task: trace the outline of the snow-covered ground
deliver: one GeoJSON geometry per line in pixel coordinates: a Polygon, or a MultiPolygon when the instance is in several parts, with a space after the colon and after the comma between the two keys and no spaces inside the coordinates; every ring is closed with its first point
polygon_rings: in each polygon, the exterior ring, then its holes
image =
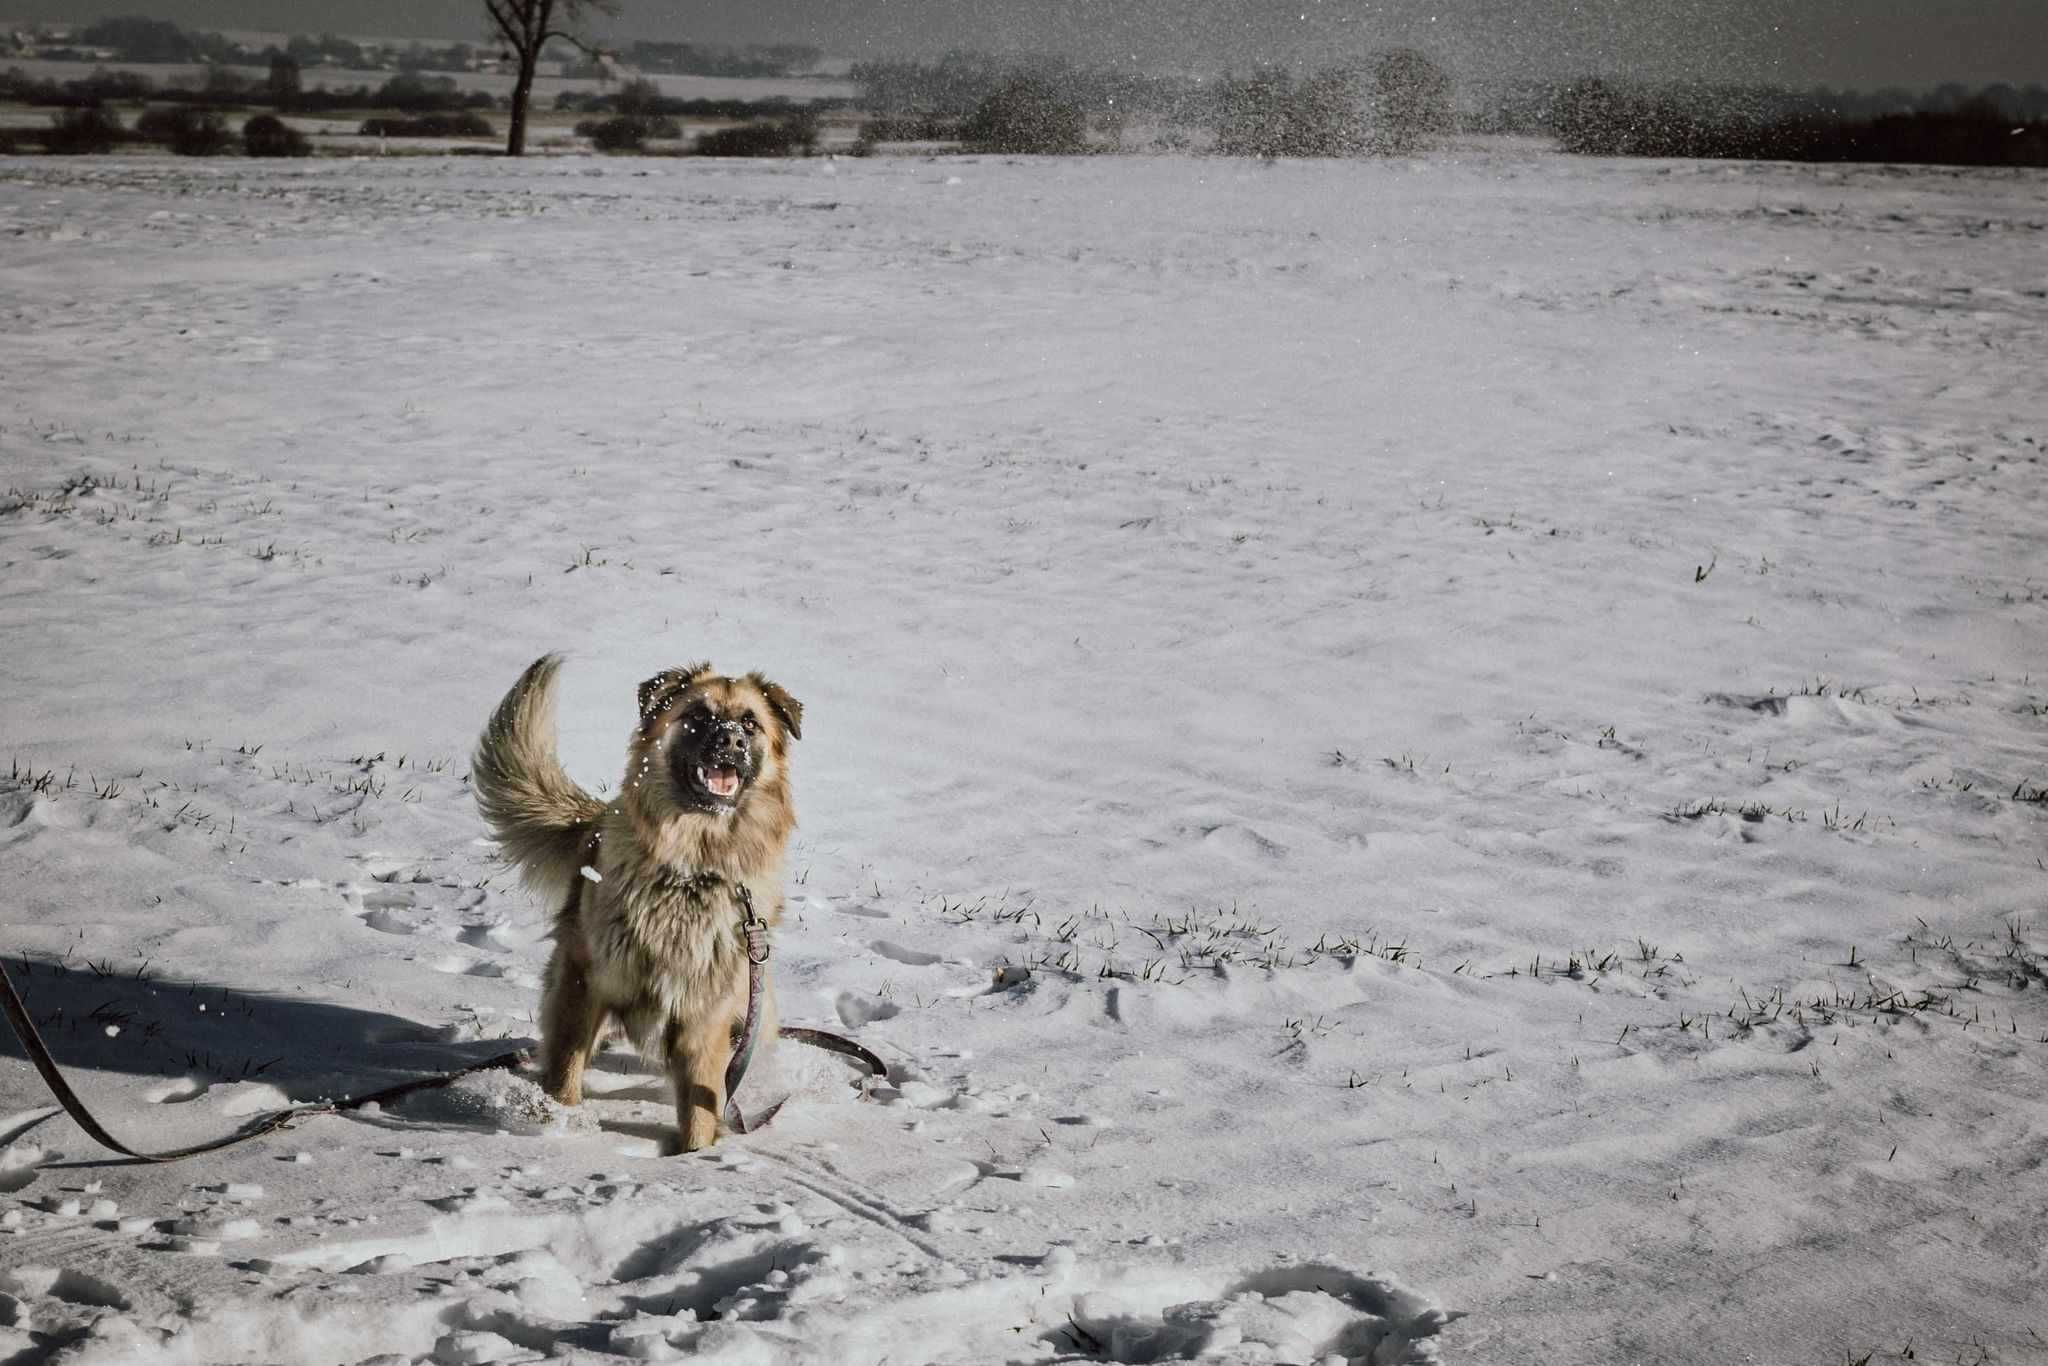
{"type": "Polygon", "coordinates": [[[0,744],[0,948],[77,1085],[116,1133],[153,1148],[213,1136],[287,1101],[358,1094],[530,1040],[545,914],[494,863],[464,777],[486,711],[534,655],[566,648],[562,751],[586,784],[616,781],[638,679],[692,658],[770,673],[805,703],[790,906],[775,958],[785,1019],[856,1033],[897,1071],[863,1098],[837,1059],[790,1045],[747,1085],[751,1105],[794,1097],[768,1130],[677,1158],[666,1090],[629,1052],[607,1054],[593,1103],[565,1116],[505,1073],[168,1168],[112,1162],[60,1113],[10,1040],[0,1079],[0,1355],[16,1361],[324,1362],[699,1359],[735,1363],[2048,1361],[2048,865],[2048,195],[2043,175],[1570,160],[1512,147],[1411,162],[1267,165],[1215,160],[0,162],[0,744]]]}

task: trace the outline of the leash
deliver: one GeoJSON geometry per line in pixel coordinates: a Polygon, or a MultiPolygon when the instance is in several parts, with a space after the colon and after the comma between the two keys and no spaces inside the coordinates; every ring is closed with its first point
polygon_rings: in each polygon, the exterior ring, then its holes
{"type": "MultiPolygon", "coordinates": [[[[779,1101],[750,1123],[738,1104],[736,1092],[751,1063],[756,1048],[765,997],[766,966],[771,953],[767,922],[758,915],[749,889],[742,882],[732,884],[741,910],[741,929],[748,960],[748,1002],[740,1037],[725,1073],[725,1123],[734,1133],[745,1134],[762,1128],[775,1117],[785,1102],[779,1101]]],[[[851,1058],[865,1066],[871,1075],[887,1083],[889,1075],[886,1065],[877,1055],[851,1039],[822,1030],[798,1027],[781,1027],[779,1036],[851,1058]]]]}
{"type": "MultiPolygon", "coordinates": [[[[732,883],[741,912],[741,930],[748,962],[748,1001],[741,1033],[725,1072],[725,1123],[734,1133],[749,1133],[749,1125],[737,1102],[736,1091],[750,1065],[758,1040],[759,1027],[765,996],[765,968],[771,952],[767,937],[768,925],[756,912],[750,890],[742,883],[732,883]]],[[[780,1101],[757,1120],[754,1127],[764,1126],[781,1109],[780,1101]]]]}
{"type": "MultiPolygon", "coordinates": [[[[785,1102],[778,1102],[750,1123],[739,1106],[735,1095],[756,1053],[766,996],[766,966],[771,955],[768,922],[759,915],[747,884],[708,869],[685,873],[663,866],[657,873],[670,890],[682,893],[723,883],[729,887],[740,910],[740,928],[748,963],[748,999],[741,1030],[724,1076],[725,1107],[722,1121],[731,1132],[743,1134],[759,1130],[775,1117],[785,1102]]],[[[777,1035],[850,1058],[886,1084],[891,1079],[886,1065],[876,1054],[851,1039],[827,1031],[801,1027],[781,1027],[777,1035]]],[[[596,885],[604,880],[595,865],[602,845],[603,829],[593,827],[580,844],[578,859],[581,878],[596,885]]],[[[578,885],[572,892],[578,901],[586,890],[578,885]]]]}
{"type": "Polygon", "coordinates": [[[0,964],[0,993],[9,1021],[25,1050],[57,1101],[89,1137],[116,1153],[146,1163],[168,1163],[236,1146],[285,1129],[306,1117],[336,1114],[390,1101],[418,1091],[443,1087],[476,1072],[519,1067],[529,1059],[524,1051],[504,1054],[448,1073],[403,1082],[363,1096],[297,1106],[262,1116],[228,1136],[187,1147],[155,1152],[136,1149],[124,1144],[93,1116],[64,1078],[3,964],[0,964]]]}
{"type": "MultiPolygon", "coordinates": [[[[526,1051],[510,1052],[445,1073],[398,1083],[365,1095],[292,1107],[259,1117],[228,1136],[182,1148],[160,1151],[141,1150],[123,1143],[94,1116],[65,1079],[6,969],[0,962],[0,1004],[29,1058],[58,1102],[87,1135],[106,1149],[138,1161],[160,1165],[240,1145],[286,1129],[308,1117],[354,1111],[372,1104],[383,1104],[423,1090],[440,1088],[478,1072],[516,1069],[531,1061],[526,1051]]],[[[741,1036],[725,1074],[726,1123],[731,1132],[746,1134],[763,1128],[782,1108],[780,1101],[749,1123],[735,1097],[756,1050],[765,997],[765,969],[770,956],[767,922],[758,915],[748,888],[734,883],[742,914],[742,931],[749,963],[749,998],[741,1036]]],[[[886,1083],[889,1079],[888,1067],[877,1055],[851,1039],[822,1030],[783,1026],[780,1036],[853,1059],[886,1083]]]]}

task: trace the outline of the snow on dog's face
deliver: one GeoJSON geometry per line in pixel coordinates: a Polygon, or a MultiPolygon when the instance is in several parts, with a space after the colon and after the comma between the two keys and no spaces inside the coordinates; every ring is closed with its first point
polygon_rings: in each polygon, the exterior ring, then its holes
{"type": "Polygon", "coordinates": [[[636,741],[638,767],[650,777],[656,768],[665,776],[669,798],[683,810],[719,815],[737,810],[756,789],[780,785],[787,741],[800,737],[801,705],[784,689],[756,673],[736,678],[714,675],[707,663],[663,672],[640,686],[641,723],[636,741]]]}

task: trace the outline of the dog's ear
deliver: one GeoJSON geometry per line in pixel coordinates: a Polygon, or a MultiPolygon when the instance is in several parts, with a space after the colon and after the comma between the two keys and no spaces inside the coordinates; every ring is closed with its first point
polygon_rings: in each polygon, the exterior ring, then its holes
{"type": "Polygon", "coordinates": [[[710,672],[711,666],[707,661],[681,668],[664,670],[640,684],[638,690],[639,718],[642,726],[647,725],[698,677],[710,672]]]}
{"type": "Polygon", "coordinates": [[[791,739],[801,739],[802,704],[785,689],[756,672],[749,675],[747,679],[759,689],[771,709],[780,721],[791,739]]]}

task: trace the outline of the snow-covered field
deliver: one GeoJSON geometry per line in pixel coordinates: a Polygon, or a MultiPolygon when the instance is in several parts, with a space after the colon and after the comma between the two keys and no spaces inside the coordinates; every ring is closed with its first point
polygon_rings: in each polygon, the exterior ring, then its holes
{"type": "Polygon", "coordinates": [[[484,714],[534,655],[566,648],[562,751],[586,785],[617,781],[637,680],[695,657],[771,674],[806,704],[790,906],[775,958],[785,1020],[857,1033],[897,1070],[863,1099],[837,1059],[788,1044],[745,1093],[794,1098],[766,1131],[677,1158],[666,1088],[628,1052],[606,1055],[591,1105],[565,1116],[505,1073],[168,1168],[113,1162],[59,1113],[11,1040],[0,1073],[0,1357],[16,1361],[336,1362],[698,1359],[731,1363],[2048,1361],[2048,468],[2048,177],[1571,160],[1506,146],[1411,162],[1276,165],[1196,160],[0,162],[0,744],[0,949],[80,1090],[117,1134],[152,1148],[214,1136],[287,1101],[359,1094],[528,1041],[546,947],[541,909],[494,864],[464,778],[484,714]]]}

